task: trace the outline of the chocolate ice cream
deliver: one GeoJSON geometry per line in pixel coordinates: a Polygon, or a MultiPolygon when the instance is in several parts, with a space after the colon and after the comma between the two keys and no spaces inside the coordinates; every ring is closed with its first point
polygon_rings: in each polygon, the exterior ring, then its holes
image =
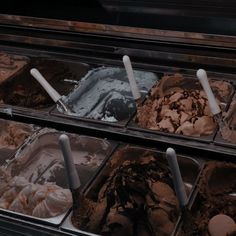
{"type": "Polygon", "coordinates": [[[8,54],[4,52],[0,52],[0,84],[13,77],[22,71],[28,63],[29,62],[29,58],[22,56],[15,55],[11,54],[8,54]]]}
{"type": "Polygon", "coordinates": [[[5,104],[15,105],[23,107],[34,108],[40,109],[49,107],[55,104],[53,101],[44,90],[41,86],[30,74],[30,69],[34,67],[38,69],[44,76],[51,85],[62,95],[66,95],[77,85],[79,81],[84,75],[87,72],[88,66],[84,64],[64,62],[51,59],[43,58],[31,58],[31,61],[25,72],[8,82],[1,86],[0,87],[0,100],[5,104]]]}
{"type": "Polygon", "coordinates": [[[223,138],[224,139],[231,143],[232,143],[236,144],[236,96],[234,96],[233,100],[227,113],[225,113],[224,118],[224,127],[220,131],[223,138]]]}
{"type": "Polygon", "coordinates": [[[7,209],[16,212],[41,218],[47,218],[54,217],[63,213],[71,207],[72,203],[72,197],[69,189],[64,189],[52,183],[48,183],[43,185],[35,184],[29,182],[23,177],[16,176],[12,178],[10,174],[5,171],[1,169],[0,172],[0,208],[7,209]]]}
{"type": "Polygon", "coordinates": [[[212,161],[208,162],[201,176],[200,181],[198,185],[198,194],[196,199],[190,212],[186,218],[183,223],[183,230],[182,235],[193,235],[214,236],[218,235],[222,236],[231,235],[236,235],[235,227],[232,226],[232,222],[236,220],[236,164],[221,162],[216,162],[212,161]],[[227,232],[230,234],[220,234],[220,232],[227,232]],[[216,223],[219,218],[221,219],[221,223],[216,223]],[[225,224],[221,225],[224,219],[225,224]],[[222,215],[227,215],[225,216],[222,219],[222,215]],[[215,234],[216,230],[218,234],[215,234]]]}
{"type": "Polygon", "coordinates": [[[24,142],[27,137],[29,137],[33,130],[32,126],[21,123],[10,121],[4,120],[0,120],[0,149],[6,148],[7,149],[16,149],[24,142]]]}
{"type": "MultiPolygon", "coordinates": [[[[169,171],[166,165],[158,161],[151,153],[146,153],[141,157],[136,160],[134,152],[134,158],[124,161],[120,155],[122,151],[116,157],[116,159],[112,158],[111,162],[111,166],[115,166],[119,163],[118,167],[114,168],[109,177],[100,189],[96,201],[84,197],[78,200],[81,207],[73,213],[72,222],[76,227],[87,231],[104,235],[121,235],[126,236],[137,235],[161,235],[165,236],[170,235],[173,231],[179,215],[180,211],[178,203],[172,184],[169,171]],[[86,208],[82,207],[86,204],[86,208]]],[[[106,174],[103,178],[106,179],[106,174]]]]}
{"type": "Polygon", "coordinates": [[[10,121],[0,119],[0,165],[6,164],[6,160],[10,158],[13,154],[24,142],[33,132],[33,126],[31,125],[21,123],[10,121]]]}
{"type": "MultiPolygon", "coordinates": [[[[137,112],[136,121],[140,127],[154,130],[191,136],[203,136],[212,134],[216,128],[216,124],[211,113],[206,95],[197,81],[193,79],[186,79],[180,74],[176,74],[172,76],[164,76],[159,83],[152,88],[150,95],[144,103],[144,104],[139,107],[137,112]]],[[[210,80],[210,84],[216,96],[219,103],[224,106],[232,93],[233,89],[230,83],[223,81],[210,80]]]]}

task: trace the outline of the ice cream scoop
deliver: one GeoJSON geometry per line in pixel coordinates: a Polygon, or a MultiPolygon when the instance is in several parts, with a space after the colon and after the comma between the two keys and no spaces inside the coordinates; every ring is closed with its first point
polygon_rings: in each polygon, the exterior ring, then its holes
{"type": "Polygon", "coordinates": [[[66,169],[70,188],[71,189],[75,190],[79,188],[81,184],[73,159],[71,149],[69,138],[67,135],[63,134],[59,136],[59,142],[63,155],[66,169]]]}
{"type": "Polygon", "coordinates": [[[68,113],[68,109],[62,100],[62,96],[51,86],[43,76],[37,69],[34,68],[30,70],[31,75],[39,82],[46,91],[51,98],[52,98],[54,102],[61,106],[66,113],[68,113]]]}
{"type": "Polygon", "coordinates": [[[221,110],[218,104],[210,86],[208,80],[206,71],[202,69],[199,69],[197,72],[197,76],[207,96],[210,108],[213,115],[217,123],[218,123],[220,127],[221,129],[224,125],[220,114],[221,112],[221,110]]]}
{"type": "Polygon", "coordinates": [[[141,94],[137,85],[136,80],[135,80],[133,71],[130,59],[126,54],[124,57],[123,55],[123,61],[126,71],[127,75],[130,85],[132,94],[136,102],[139,102],[140,98],[141,98],[141,94]]]}
{"type": "Polygon", "coordinates": [[[66,169],[69,185],[70,188],[72,193],[73,201],[73,208],[76,209],[78,208],[77,200],[80,193],[79,190],[80,185],[81,187],[81,182],[78,175],[73,159],[71,150],[70,143],[68,136],[64,134],[62,134],[59,138],[59,142],[63,155],[66,169]]]}
{"type": "Polygon", "coordinates": [[[171,171],[173,178],[174,185],[176,194],[177,196],[181,207],[184,208],[187,204],[187,197],[183,181],[181,175],[177,159],[175,151],[173,148],[168,148],[166,151],[166,155],[171,171]]]}
{"type": "Polygon", "coordinates": [[[210,220],[208,224],[208,231],[210,235],[211,236],[231,236],[236,235],[236,225],[233,219],[230,217],[226,215],[222,214],[219,214],[210,219],[210,220]]]}

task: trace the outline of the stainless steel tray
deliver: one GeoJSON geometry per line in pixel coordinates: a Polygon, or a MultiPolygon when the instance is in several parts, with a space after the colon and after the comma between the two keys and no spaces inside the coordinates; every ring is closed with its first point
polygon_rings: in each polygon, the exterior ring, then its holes
{"type": "Polygon", "coordinates": [[[12,109],[17,111],[26,110],[37,110],[37,112],[48,112],[55,105],[53,101],[38,82],[30,75],[30,68],[37,68],[51,85],[62,95],[68,95],[76,85],[80,83],[80,79],[86,74],[90,66],[84,63],[67,61],[61,60],[51,57],[39,57],[35,56],[29,56],[29,62],[26,67],[24,71],[3,84],[0,88],[0,99],[3,103],[0,105],[3,107],[12,107],[12,109]]]}
{"type": "Polygon", "coordinates": [[[181,217],[180,223],[178,228],[176,232],[176,235],[180,236],[188,234],[189,235],[204,235],[207,231],[207,226],[206,222],[210,220],[214,216],[218,214],[229,214],[231,211],[231,217],[233,217],[235,221],[235,215],[232,215],[236,210],[233,210],[233,205],[235,208],[236,198],[236,191],[235,187],[236,179],[236,163],[214,161],[210,161],[205,163],[205,167],[199,179],[197,187],[193,193],[193,197],[189,206],[189,211],[186,215],[185,218],[181,217]],[[199,216],[203,215],[204,219],[200,222],[199,216]],[[201,225],[201,229],[199,229],[199,225],[201,225]],[[211,167],[208,169],[206,168],[211,167]]]}
{"type": "MultiPolygon", "coordinates": [[[[168,165],[165,157],[165,153],[143,148],[132,146],[128,146],[124,147],[122,146],[115,152],[106,164],[97,177],[92,183],[90,187],[86,190],[85,196],[90,199],[96,201],[97,196],[99,191],[99,187],[103,185],[111,172],[113,170],[126,160],[137,160],[143,156],[150,154],[155,156],[159,160],[161,165],[168,165]]],[[[184,156],[178,156],[178,160],[185,185],[188,190],[188,201],[191,197],[195,186],[202,168],[204,162],[202,160],[184,156]]],[[[71,213],[65,220],[62,225],[61,229],[75,233],[78,235],[97,235],[77,229],[72,223],[71,220],[71,213]]],[[[180,219],[180,215],[176,224],[176,228],[180,219]]]]}
{"type": "MultiPolygon", "coordinates": [[[[191,140],[203,142],[207,143],[212,142],[217,131],[217,127],[210,135],[203,136],[197,137],[199,136],[190,136],[168,132],[164,132],[141,127],[136,121],[136,115],[128,124],[128,129],[144,132],[149,133],[154,136],[158,136],[156,135],[162,136],[162,135],[179,139],[191,140]]],[[[163,93],[165,92],[164,89],[166,89],[167,92],[178,87],[185,89],[202,90],[202,88],[200,84],[196,78],[191,75],[185,74],[187,75],[183,75],[184,79],[183,80],[178,82],[178,84],[175,80],[172,85],[167,83],[166,87],[167,88],[163,88],[163,93]]],[[[220,90],[213,89],[213,91],[217,98],[220,102],[220,104],[222,111],[226,110],[230,103],[235,90],[234,87],[230,81],[227,81],[227,76],[225,80],[225,81],[229,83],[230,87],[230,91],[229,91],[227,96],[223,96],[223,92],[222,95],[220,90]]],[[[214,77],[210,77],[212,81],[220,81],[220,79],[213,76],[214,77]]],[[[224,75],[221,76],[224,78],[224,75]]],[[[145,101],[142,103],[145,104],[145,101]]],[[[159,84],[158,87],[160,87],[159,84]]]]}
{"type": "MultiPolygon", "coordinates": [[[[12,176],[23,176],[30,182],[41,184],[48,182],[52,182],[63,188],[67,188],[67,178],[64,167],[64,161],[58,142],[59,135],[63,133],[55,130],[44,128],[30,137],[32,138],[22,146],[17,152],[14,158],[10,160],[10,161],[6,168],[12,173],[12,176]]],[[[99,169],[105,162],[112,152],[116,145],[114,142],[86,136],[81,136],[73,134],[68,134],[71,142],[72,153],[74,158],[75,165],[81,180],[81,191],[83,191],[86,186],[99,169]]],[[[0,209],[0,212],[15,215],[15,217],[22,217],[30,220],[48,224],[59,225],[68,213],[69,209],[64,213],[55,217],[49,218],[39,218],[7,210],[0,209]]]]}
{"type": "MultiPolygon", "coordinates": [[[[125,69],[117,67],[99,67],[88,72],[88,74],[84,77],[79,85],[64,99],[72,111],[69,116],[60,112],[60,110],[54,109],[50,114],[65,117],[74,118],[90,122],[105,124],[109,124],[113,126],[125,126],[126,124],[133,115],[136,109],[135,102],[133,98],[125,69]],[[104,118],[104,112],[107,111],[113,115],[104,118]],[[76,113],[73,112],[76,106],[76,113]]],[[[143,99],[155,82],[159,79],[159,75],[154,73],[138,70],[133,71],[143,99]]]]}

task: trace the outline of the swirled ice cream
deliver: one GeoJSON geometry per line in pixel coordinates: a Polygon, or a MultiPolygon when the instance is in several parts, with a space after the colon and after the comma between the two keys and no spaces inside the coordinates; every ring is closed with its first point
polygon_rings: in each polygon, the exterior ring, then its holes
{"type": "Polygon", "coordinates": [[[64,189],[56,185],[51,183],[47,183],[43,185],[35,184],[29,182],[23,177],[16,176],[12,178],[9,174],[1,170],[0,173],[0,185],[1,189],[0,194],[0,208],[7,209],[16,212],[41,218],[49,218],[54,217],[63,213],[71,207],[72,203],[72,197],[69,189],[64,189]]]}
{"type": "Polygon", "coordinates": [[[171,235],[174,229],[180,211],[176,195],[175,195],[168,169],[157,161],[153,155],[145,154],[138,160],[128,160],[113,170],[110,176],[100,190],[96,202],[81,196],[79,201],[81,207],[73,213],[72,222],[78,228],[90,232],[113,236],[122,235],[130,236],[139,235],[171,235]]]}

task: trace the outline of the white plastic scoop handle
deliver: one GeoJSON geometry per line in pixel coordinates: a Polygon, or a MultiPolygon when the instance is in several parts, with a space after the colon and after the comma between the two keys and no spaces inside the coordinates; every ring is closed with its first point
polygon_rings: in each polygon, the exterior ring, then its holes
{"type": "Polygon", "coordinates": [[[179,203],[181,207],[185,207],[187,204],[187,195],[185,189],[185,188],[180,171],[177,159],[175,150],[172,148],[168,148],[166,151],[166,155],[171,172],[173,177],[173,181],[175,189],[176,194],[179,201],[179,203]]]}
{"type": "Polygon", "coordinates": [[[206,71],[202,69],[199,69],[197,72],[197,76],[207,96],[209,103],[210,108],[213,115],[219,114],[221,111],[220,107],[219,106],[216,101],[215,97],[209,84],[206,71]]]}
{"type": "Polygon", "coordinates": [[[37,80],[46,91],[51,98],[52,98],[55,103],[56,103],[60,100],[61,96],[47,81],[37,69],[34,68],[30,70],[31,75],[37,80]]]}
{"type": "Polygon", "coordinates": [[[130,85],[132,93],[133,96],[135,100],[137,100],[141,98],[141,95],[137,85],[136,80],[135,80],[133,71],[130,59],[126,54],[124,57],[123,55],[123,61],[126,71],[127,75],[130,85]]]}
{"type": "Polygon", "coordinates": [[[65,165],[70,189],[74,190],[78,189],[81,185],[81,184],[74,162],[71,150],[70,142],[68,136],[64,134],[61,134],[59,138],[59,143],[63,154],[64,160],[65,165]]]}

